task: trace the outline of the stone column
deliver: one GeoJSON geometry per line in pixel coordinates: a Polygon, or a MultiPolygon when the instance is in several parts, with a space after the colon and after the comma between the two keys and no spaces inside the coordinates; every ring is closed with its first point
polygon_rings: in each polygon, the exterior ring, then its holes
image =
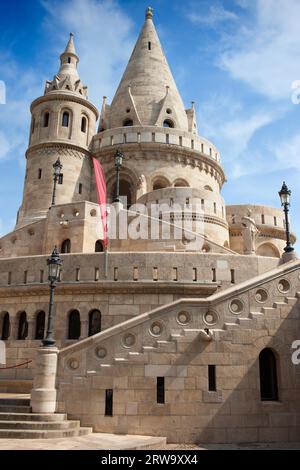
{"type": "Polygon", "coordinates": [[[31,392],[31,404],[32,412],[37,413],[54,413],[56,409],[56,396],[57,392],[55,387],[56,381],[57,364],[58,354],[58,349],[54,347],[44,347],[37,350],[37,354],[35,362],[33,388],[31,392]]]}
{"type": "Polygon", "coordinates": [[[81,329],[80,340],[84,339],[88,337],[88,332],[89,320],[85,318],[84,317],[81,321],[81,329]]]}

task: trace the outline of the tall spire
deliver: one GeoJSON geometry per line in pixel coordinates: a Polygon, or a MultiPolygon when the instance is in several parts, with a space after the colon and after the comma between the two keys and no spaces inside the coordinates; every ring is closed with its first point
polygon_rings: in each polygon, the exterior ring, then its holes
{"type": "Polygon", "coordinates": [[[130,59],[111,105],[110,116],[110,127],[121,127],[127,119],[132,121],[133,125],[160,126],[166,121],[176,128],[188,131],[188,121],[184,106],[163,51],[153,22],[153,9],[149,6],[146,11],[145,20],[144,24],[130,59]]]}
{"type": "Polygon", "coordinates": [[[84,86],[81,81],[78,73],[77,66],[79,59],[78,55],[76,53],[74,42],[74,34],[70,33],[69,39],[64,52],[60,56],[60,67],[58,72],[55,76],[52,81],[47,81],[46,83],[45,94],[52,91],[65,90],[77,93],[81,95],[86,98],[87,96],[87,87],[84,86]]]}

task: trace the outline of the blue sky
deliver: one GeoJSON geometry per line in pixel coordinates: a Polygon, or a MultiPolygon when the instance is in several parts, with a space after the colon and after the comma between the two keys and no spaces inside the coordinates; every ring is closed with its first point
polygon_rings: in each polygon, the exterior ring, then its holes
{"type": "MultiPolygon", "coordinates": [[[[300,133],[299,124],[300,106],[292,102],[292,83],[300,79],[300,39],[299,28],[300,0],[184,0],[153,0],[154,20],[175,79],[187,108],[191,99],[196,102],[199,133],[213,141],[220,150],[228,181],[222,190],[227,204],[254,203],[279,206],[278,194],[282,181],[286,180],[293,192],[291,216],[294,229],[300,236],[300,133]]],[[[13,228],[17,210],[21,202],[25,169],[25,151],[27,146],[30,118],[29,107],[31,101],[43,93],[45,80],[52,78],[58,69],[59,55],[64,49],[70,30],[75,33],[76,48],[80,57],[79,70],[82,81],[89,86],[89,99],[99,107],[103,94],[111,101],[144,20],[144,12],[149,3],[141,0],[112,1],[100,0],[11,0],[7,3],[2,0],[0,23],[0,79],[6,83],[7,98],[5,104],[0,104],[0,167],[1,171],[0,202],[0,233],[4,234],[13,228]]]]}

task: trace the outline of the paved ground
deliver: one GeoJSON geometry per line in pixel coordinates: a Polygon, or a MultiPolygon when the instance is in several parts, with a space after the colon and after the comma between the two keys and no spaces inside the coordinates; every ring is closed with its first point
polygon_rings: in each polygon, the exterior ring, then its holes
{"type": "Polygon", "coordinates": [[[160,449],[165,446],[165,439],[160,437],[128,435],[118,435],[102,433],[95,433],[85,436],[69,438],[45,439],[0,439],[0,451],[3,450],[97,450],[150,449],[160,449]]]}
{"type": "Polygon", "coordinates": [[[273,450],[277,449],[286,450],[300,450],[300,443],[296,443],[280,444],[276,443],[254,444],[239,444],[235,445],[227,444],[205,444],[201,445],[173,444],[163,445],[163,439],[158,437],[127,435],[117,435],[101,433],[94,433],[86,436],[71,438],[49,439],[37,439],[33,440],[27,439],[0,439],[0,451],[3,450],[125,450],[134,449],[163,450],[222,450],[273,450]]]}

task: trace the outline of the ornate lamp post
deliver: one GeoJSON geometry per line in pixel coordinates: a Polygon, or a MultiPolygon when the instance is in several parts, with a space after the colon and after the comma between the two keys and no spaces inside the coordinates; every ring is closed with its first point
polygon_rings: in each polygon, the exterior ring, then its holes
{"type": "Polygon", "coordinates": [[[120,149],[118,149],[115,155],[114,159],[115,159],[116,179],[116,185],[114,198],[114,202],[119,202],[120,196],[119,191],[120,193],[120,171],[122,164],[124,156],[120,149]]]}
{"type": "Polygon", "coordinates": [[[55,346],[55,341],[53,338],[53,318],[54,292],[58,279],[59,281],[60,274],[62,267],[62,261],[59,256],[56,246],[55,246],[50,258],[47,259],[47,263],[49,272],[48,277],[50,288],[50,298],[48,315],[47,332],[46,338],[42,342],[42,346],[55,346]]]}
{"type": "Polygon", "coordinates": [[[291,245],[290,236],[289,211],[291,191],[292,190],[289,190],[285,182],[284,181],[282,187],[279,193],[281,204],[281,206],[282,204],[285,215],[285,219],[286,239],[286,245],[284,249],[285,253],[289,253],[294,251],[294,249],[291,245]]]}
{"type": "Polygon", "coordinates": [[[59,157],[53,165],[54,172],[53,173],[53,186],[52,201],[51,206],[54,206],[55,204],[56,192],[56,186],[58,181],[61,174],[61,171],[63,167],[61,163],[59,157]]]}

